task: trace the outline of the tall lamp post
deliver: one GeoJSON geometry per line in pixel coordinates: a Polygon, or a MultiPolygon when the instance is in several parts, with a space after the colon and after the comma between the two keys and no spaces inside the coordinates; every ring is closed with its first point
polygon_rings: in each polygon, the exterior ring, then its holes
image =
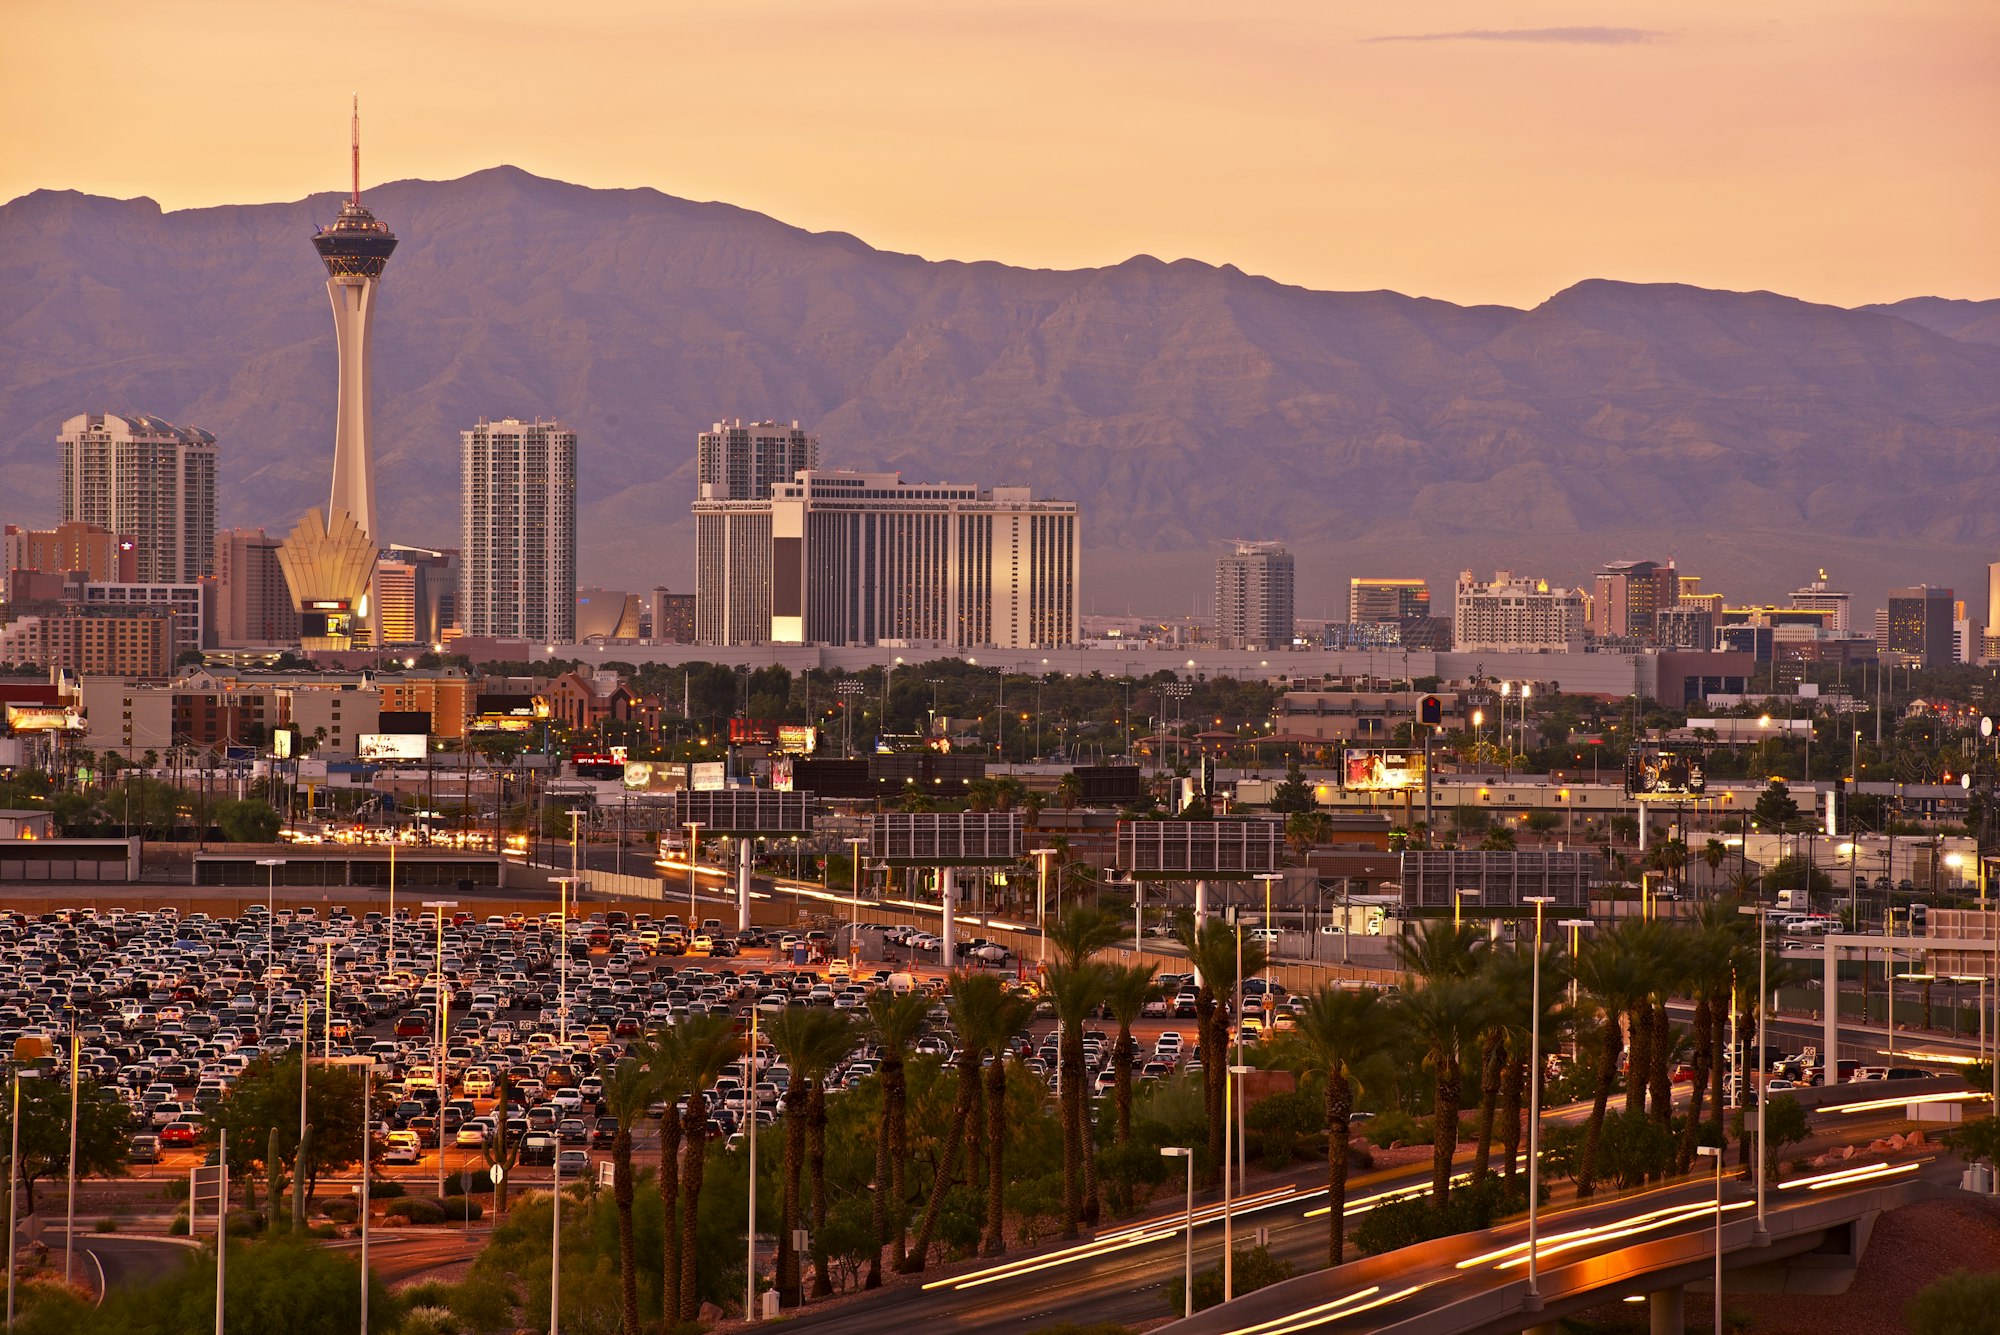
{"type": "Polygon", "coordinates": [[[1697,1146],[1697,1155],[1704,1157],[1712,1157],[1715,1161],[1715,1225],[1713,1293],[1714,1309],[1714,1330],[1723,1331],[1723,1256],[1722,1233],[1723,1216],[1722,1203],[1723,1164],[1724,1152],[1722,1146],[1697,1146]]]}
{"type": "Polygon", "coordinates": [[[850,906],[851,910],[849,948],[850,968],[855,963],[859,956],[858,935],[858,914],[861,892],[861,850],[868,842],[867,838],[850,837],[842,841],[852,847],[850,870],[850,906]]]}
{"type": "MultiPolygon", "coordinates": [[[[1753,914],[1758,918],[1758,990],[1755,1032],[1756,1059],[1752,1064],[1756,1076],[1764,1073],[1764,1054],[1766,1043],[1767,967],[1768,963],[1766,942],[1768,910],[1763,904],[1739,906],[1738,913],[1753,914]]],[[[1766,1226],[1765,1180],[1767,1081],[1759,1079],[1756,1084],[1757,1098],[1756,1146],[1754,1157],[1756,1192],[1756,1217],[1755,1240],[1757,1245],[1768,1245],[1769,1236],[1766,1226]]],[[[1837,1052],[1828,1052],[1824,1058],[1829,1084],[1837,1082],[1838,1062],[1837,1052]]]]}
{"type": "MultiPolygon", "coordinates": [[[[353,1055],[326,1059],[324,1064],[345,1068],[357,1068],[361,1071],[363,1096],[358,1225],[360,1272],[360,1334],[368,1335],[369,1307],[369,1270],[370,1148],[374,1127],[372,1112],[372,1073],[376,1059],[367,1055],[353,1055]]],[[[501,1116],[506,1115],[503,1101],[501,1116]]]]}
{"type": "Polygon", "coordinates": [[[574,879],[570,877],[557,877],[559,897],[557,962],[559,1001],[558,1006],[558,1044],[567,1051],[568,1047],[567,1027],[568,1019],[567,964],[569,953],[567,907],[574,879]]]}
{"type": "Polygon", "coordinates": [[[1184,1159],[1186,1163],[1186,1211],[1184,1229],[1184,1272],[1183,1315],[1191,1315],[1192,1311],[1194,1213],[1193,1209],[1194,1159],[1192,1147],[1162,1146],[1159,1152],[1163,1157],[1184,1159]]]}
{"type": "Polygon", "coordinates": [[[748,1098],[747,1103],[748,1189],[746,1243],[746,1287],[745,1320],[758,1320],[755,1305],[757,1212],[756,1192],[757,1182],[757,1144],[759,1125],[757,1115],[760,1103],[757,1093],[757,1059],[760,1014],[767,1010],[775,1011],[780,1008],[753,1003],[750,1009],[750,1040],[745,1052],[745,1086],[748,1098]]]}
{"type": "Polygon", "coordinates": [[[1453,921],[1455,929],[1462,925],[1462,904],[1465,899],[1480,899],[1482,891],[1475,888],[1460,888],[1453,891],[1453,921]]]}
{"type": "Polygon", "coordinates": [[[275,966],[275,870],[284,864],[286,860],[277,858],[257,859],[257,865],[264,867],[268,870],[267,891],[267,914],[264,924],[266,935],[266,967],[264,973],[265,990],[264,1011],[264,1028],[268,1031],[271,1012],[270,994],[271,986],[271,974],[275,966]]]}
{"type": "Polygon", "coordinates": [[[1541,1310],[1542,1302],[1539,1286],[1538,1254],[1539,1160],[1539,1129],[1542,1068],[1540,1049],[1541,994],[1540,989],[1544,912],[1547,906],[1555,902],[1553,896],[1525,896],[1523,900],[1534,905],[1535,926],[1531,972],[1531,1057],[1528,1074],[1530,1104],[1528,1131],[1529,1246],[1528,1251],[1528,1292],[1525,1305],[1531,1311],[1541,1310]]]}
{"type": "Polygon", "coordinates": [[[1038,937],[1038,977],[1044,973],[1046,968],[1046,914],[1048,859],[1058,851],[1052,847],[1039,847],[1028,851],[1036,858],[1038,871],[1036,925],[1038,937]]]}
{"type": "Polygon", "coordinates": [[[685,933],[691,938],[698,919],[697,896],[697,873],[699,832],[704,822],[690,821],[685,823],[688,831],[688,878],[689,910],[685,933]]]}
{"type": "Polygon", "coordinates": [[[70,1106],[69,1148],[67,1168],[64,1283],[68,1284],[71,1280],[74,1237],[79,1103],[80,1095],[80,1032],[75,1007],[65,1005],[70,1022],[70,1060],[69,1064],[70,1106]]]}
{"type": "MultiPolygon", "coordinates": [[[[437,1122],[437,1175],[438,1197],[445,1196],[441,1112],[448,1095],[448,1086],[445,1070],[445,1037],[448,1020],[448,994],[442,969],[442,958],[445,912],[459,907],[458,901],[424,901],[421,907],[437,911],[435,982],[437,997],[437,1022],[435,1030],[433,1079],[438,1098],[440,1118],[437,1122]]],[[[500,1114],[505,1118],[504,1106],[500,1114]]]]}

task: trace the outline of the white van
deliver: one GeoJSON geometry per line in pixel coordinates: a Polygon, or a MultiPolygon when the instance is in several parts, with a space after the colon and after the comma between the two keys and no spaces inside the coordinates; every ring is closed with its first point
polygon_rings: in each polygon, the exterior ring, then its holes
{"type": "Polygon", "coordinates": [[[913,975],[907,972],[891,973],[884,983],[890,992],[896,995],[905,995],[917,990],[917,984],[913,975]]]}

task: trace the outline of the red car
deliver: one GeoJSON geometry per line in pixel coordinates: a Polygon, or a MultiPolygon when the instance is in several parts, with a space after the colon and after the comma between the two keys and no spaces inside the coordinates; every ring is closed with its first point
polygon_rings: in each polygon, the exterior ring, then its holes
{"type": "Polygon", "coordinates": [[[161,1128],[158,1134],[158,1142],[162,1148],[191,1148],[196,1143],[197,1129],[192,1123],[184,1121],[174,1121],[161,1128]]]}

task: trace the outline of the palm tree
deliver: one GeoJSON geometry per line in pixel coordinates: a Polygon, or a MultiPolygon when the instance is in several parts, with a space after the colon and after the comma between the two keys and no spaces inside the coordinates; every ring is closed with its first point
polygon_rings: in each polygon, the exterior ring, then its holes
{"type": "Polygon", "coordinates": [[[677,1026],[663,1025],[628,1045],[628,1053],[648,1074],[652,1100],[662,1104],[656,1187],[661,1199],[663,1215],[663,1313],[678,1313],[682,1233],[673,1225],[679,1200],[682,1129],[678,1104],[689,1092],[684,1036],[677,1026]]]}
{"type": "MultiPolygon", "coordinates": [[[[824,1232],[828,1204],[825,1179],[825,1085],[833,1069],[851,1051],[856,1025],[846,1012],[818,1010],[814,1012],[812,1043],[804,1054],[803,1067],[793,1066],[793,1080],[805,1079],[807,1088],[807,1153],[813,1191],[812,1233],[816,1239],[824,1232]]],[[[814,1297],[825,1297],[832,1293],[826,1248],[815,1245],[814,1297]]]]}
{"type": "Polygon", "coordinates": [[[1132,1024],[1142,1016],[1145,1003],[1158,993],[1153,981],[1158,964],[1114,966],[1109,969],[1104,993],[1106,1005],[1119,1028],[1113,1056],[1117,1144],[1129,1143],[1132,1094],[1132,1073],[1138,1049],[1132,1034],[1132,1024]]]}
{"type": "Polygon", "coordinates": [[[1597,1150],[1623,1044],[1620,1018],[1634,1010],[1651,991],[1650,964],[1639,952],[1632,919],[1589,942],[1574,964],[1578,982],[1599,1012],[1600,1044],[1598,1079],[1575,1183],[1579,1198],[1588,1198],[1594,1193],[1597,1150]]]}
{"type": "Polygon", "coordinates": [[[1333,827],[1331,815],[1322,811],[1292,811],[1285,820],[1285,838],[1303,865],[1312,849],[1331,838],[1333,827]]]}
{"type": "Polygon", "coordinates": [[[1307,1000],[1290,1043],[1303,1058],[1306,1070],[1318,1072],[1323,1079],[1328,1142],[1329,1266],[1341,1265],[1344,1253],[1344,1217],[1353,1099],[1358,1087],[1357,1069],[1387,1048],[1393,1040],[1391,1014],[1375,990],[1350,991],[1324,987],[1307,1000]]]}
{"type": "Polygon", "coordinates": [[[1011,1038],[1031,1021],[1036,1006],[1030,997],[1006,991],[985,1018],[987,1032],[984,1037],[992,1055],[986,1071],[986,1133],[989,1145],[987,1160],[987,1217],[983,1251],[986,1256],[1000,1256],[1005,1250],[1004,1221],[1004,1150],[1007,1130],[1006,1113],[1006,1059],[1011,1038]]]}
{"type": "Polygon", "coordinates": [[[1520,949],[1486,951],[1481,972],[1491,1006],[1489,1025],[1483,1037],[1480,1056],[1480,1109],[1472,1176],[1475,1186],[1490,1172],[1491,1149],[1508,1062],[1510,1033],[1517,1027],[1525,1030],[1530,1018],[1533,953],[1532,945],[1520,949]]]}
{"type": "Polygon", "coordinates": [[[929,998],[918,991],[898,994],[879,988],[868,996],[869,1021],[880,1052],[882,1110],[878,1125],[873,1227],[878,1242],[870,1261],[867,1288],[881,1286],[881,1247],[889,1241],[888,1202],[894,1200],[894,1261],[899,1265],[904,1255],[909,1207],[906,1182],[908,1161],[906,1065],[911,1046],[928,1025],[929,998]]]}
{"type": "Polygon", "coordinates": [[[605,1082],[603,1090],[607,1111],[618,1123],[612,1146],[613,1174],[613,1198],[617,1216],[623,1335],[639,1335],[639,1314],[633,1218],[634,1186],[632,1127],[644,1116],[652,1099],[652,1077],[637,1060],[628,1057],[618,1063],[605,1082]]]}
{"type": "Polygon", "coordinates": [[[1073,770],[1061,776],[1056,787],[1055,794],[1058,804],[1066,810],[1072,809],[1082,801],[1082,787],[1081,782],[1073,770]]]}
{"type": "Polygon", "coordinates": [[[897,1268],[903,1273],[921,1273],[941,1214],[943,1200],[956,1173],[958,1155],[965,1142],[974,1107],[979,1100],[981,1050],[974,1042],[988,1031],[988,1017],[1001,1005],[1005,987],[997,976],[983,973],[969,974],[955,972],[950,975],[950,1009],[953,1026],[961,1045],[955,1059],[959,1070],[958,1090],[927,1205],[915,1241],[897,1268]]]}
{"type": "Polygon", "coordinates": [[[1219,1178],[1224,1158],[1227,1050],[1237,984],[1239,951],[1244,976],[1261,971],[1267,959],[1262,945],[1254,941],[1240,941],[1237,929],[1217,919],[1198,923],[1184,917],[1175,923],[1175,933],[1200,981],[1196,991],[1197,1017],[1197,1050],[1202,1069],[1207,1127],[1208,1175],[1211,1182],[1219,1178]]]}
{"type": "Polygon", "coordinates": [[[777,1283],[781,1301],[791,1306],[802,1299],[801,1258],[792,1246],[791,1233],[803,1218],[803,1187],[809,1154],[809,1140],[817,1144],[821,1138],[812,1134],[814,1095],[831,1066],[846,1052],[851,1040],[851,1022],[841,1012],[789,1005],[771,1018],[766,1029],[774,1050],[791,1073],[784,1097],[785,1151],[782,1217],[777,1228],[779,1242],[777,1283]]]}
{"type": "MultiPolygon", "coordinates": [[[[709,1120],[705,1092],[728,1067],[740,1058],[744,1044],[734,1031],[734,1019],[725,1013],[686,1017],[676,1028],[683,1045],[682,1065],[687,1081],[686,1108],[681,1120],[683,1165],[680,1177],[681,1191],[679,1321],[693,1321],[698,1315],[700,1303],[699,1281],[698,1210],[703,1181],[709,1120]]],[[[663,1124],[672,1115],[670,1109],[663,1117],[663,1124]]],[[[665,1227],[671,1232],[672,1220],[666,1220],[665,1227]]]]}
{"type": "Polygon", "coordinates": [[[1470,978],[1478,972],[1481,956],[1487,945],[1487,937],[1475,926],[1436,919],[1428,922],[1419,934],[1396,938],[1395,947],[1399,967],[1425,981],[1470,978]]]}
{"type": "Polygon", "coordinates": [[[1083,1057],[1082,1032],[1085,1019],[1099,1005],[1109,985],[1109,970],[1104,966],[1088,962],[1077,964],[1060,961],[1050,964],[1045,975],[1048,994],[1055,1011],[1059,1032],[1058,1063],[1059,1108],[1063,1132],[1064,1238],[1075,1237],[1084,1214],[1084,1155],[1091,1152],[1095,1141],[1089,1130],[1089,1104],[1085,1088],[1087,1076],[1083,1057]]]}
{"type": "Polygon", "coordinates": [[[1721,866],[1727,855],[1727,847],[1720,839],[1710,837],[1699,854],[1709,873],[1707,878],[1712,892],[1721,866]]]}
{"type": "Polygon", "coordinates": [[[1486,1026],[1490,1005],[1485,984],[1472,978],[1443,977],[1405,995],[1398,1008],[1401,1021],[1426,1045],[1426,1063],[1434,1073],[1434,1148],[1431,1193],[1434,1204],[1441,1205],[1448,1199],[1452,1162],[1458,1143],[1458,1121],[1463,1102],[1463,1054],[1486,1026]]]}

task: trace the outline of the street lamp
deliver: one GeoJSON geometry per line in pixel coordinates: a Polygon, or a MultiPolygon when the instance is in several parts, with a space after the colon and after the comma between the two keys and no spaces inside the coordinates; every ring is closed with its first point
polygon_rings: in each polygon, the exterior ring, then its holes
{"type": "MultiPolygon", "coordinates": [[[[1759,1075],[1763,1074],[1766,1042],[1767,966],[1768,962],[1766,941],[1768,908],[1759,904],[1739,906],[1738,913],[1755,915],[1758,920],[1758,993],[1755,1014],[1756,1060],[1751,1064],[1759,1075]]],[[[1768,1245],[1765,1209],[1765,1177],[1767,1082],[1759,1080],[1757,1084],[1757,1119],[1754,1164],[1756,1188],[1756,1219],[1755,1240],[1758,1245],[1768,1245]]],[[[1828,1052],[1824,1058],[1829,1085],[1838,1079],[1838,1052],[1828,1052]]],[[[1893,1039],[1893,1012],[1890,1017],[1890,1031],[1893,1039]]],[[[1827,998],[1827,1006],[1832,1007],[1835,998],[1827,998]]]]}
{"type": "Polygon", "coordinates": [[[697,888],[698,836],[703,822],[690,821],[685,823],[688,830],[688,873],[689,913],[687,923],[687,933],[690,937],[698,919],[698,912],[696,896],[697,888]]]}
{"type": "Polygon", "coordinates": [[[757,1211],[756,1207],[758,1118],[757,1071],[756,1065],[760,1014],[767,1011],[775,1013],[782,1008],[753,1003],[749,1010],[751,1023],[749,1044],[745,1052],[745,1084],[747,1095],[748,1199],[746,1239],[746,1320],[756,1320],[755,1301],[757,1211]]]}
{"type": "MultiPolygon", "coordinates": [[[[1225,1164],[1224,1241],[1224,1290],[1223,1299],[1225,1303],[1233,1300],[1233,1198],[1229,1175],[1225,1164]]],[[[1242,1113],[1241,1078],[1256,1068],[1241,1064],[1231,1064],[1228,1068],[1229,1080],[1225,1083],[1226,1101],[1225,1114],[1229,1114],[1227,1101],[1234,1100],[1236,1117],[1242,1113]]],[[[1236,1017],[1238,1033],[1238,1050],[1240,1059],[1241,1014],[1236,1017]]],[[[1240,998],[1240,969],[1239,965],[1238,993],[1240,998]]],[[[1234,1186],[1241,1188],[1240,1175],[1234,1186]]],[[[1242,1137],[1236,1136],[1239,1149],[1242,1137]]]]}
{"type": "Polygon", "coordinates": [[[1191,1315],[1193,1298],[1193,1239],[1194,1217],[1193,1211],[1194,1159],[1192,1147],[1162,1146],[1159,1152],[1163,1157],[1184,1159],[1186,1163],[1186,1213],[1184,1229],[1184,1278],[1183,1315],[1191,1315]]]}
{"type": "MultiPolygon", "coordinates": [[[[1560,929],[1566,929],[1570,932],[1569,953],[1572,967],[1569,985],[1569,1001],[1572,1014],[1577,1010],[1579,988],[1574,965],[1580,950],[1580,933],[1595,926],[1593,920],[1580,918],[1558,920],[1556,926],[1560,929]]],[[[1572,1063],[1578,1059],[1577,1039],[1574,1026],[1572,1026],[1571,1057],[1572,1063]]]]}
{"type": "Polygon", "coordinates": [[[266,933],[266,967],[264,972],[265,990],[264,1015],[264,1028],[268,1030],[271,1011],[270,999],[271,973],[274,968],[275,934],[274,928],[275,872],[277,867],[284,865],[285,859],[267,858],[257,860],[257,865],[268,868],[267,899],[267,915],[264,925],[266,933]]]}
{"type": "Polygon", "coordinates": [[[1723,1331],[1723,1257],[1722,1234],[1723,1213],[1722,1205],[1723,1160],[1724,1154],[1722,1146],[1697,1146],[1697,1154],[1703,1157],[1712,1157],[1715,1161],[1715,1256],[1713,1286],[1714,1308],[1714,1330],[1723,1331]]]}
{"type": "Polygon", "coordinates": [[[851,910],[850,925],[849,956],[850,968],[858,959],[858,914],[861,890],[861,849],[870,841],[862,837],[850,837],[842,841],[852,847],[850,870],[850,906],[851,910]]]}
{"type": "Polygon", "coordinates": [[[568,945],[567,912],[568,896],[575,878],[558,876],[555,880],[559,887],[557,964],[559,992],[558,1037],[560,1046],[567,1050],[568,1046],[567,1032],[568,1010],[567,975],[568,945]]]}
{"type": "MultiPolygon", "coordinates": [[[[433,1072],[434,1088],[438,1097],[439,1115],[434,1124],[437,1132],[437,1181],[439,1199],[444,1196],[444,1165],[441,1112],[448,1093],[445,1070],[445,1037],[448,1020],[448,996],[442,969],[443,934],[446,910],[453,910],[459,907],[458,901],[424,901],[422,908],[437,910],[435,981],[437,996],[437,1022],[434,1046],[435,1060],[433,1072]]],[[[504,1104],[500,1115],[505,1116],[504,1104]]]]}
{"type": "Polygon", "coordinates": [[[1041,847],[1029,850],[1036,859],[1038,866],[1037,912],[1036,920],[1038,939],[1038,975],[1046,969],[1046,906],[1048,858],[1054,856],[1058,850],[1052,847],[1041,847]]]}
{"type": "MultiPolygon", "coordinates": [[[[360,1204],[358,1216],[360,1271],[360,1334],[368,1335],[369,1297],[369,1250],[368,1227],[370,1211],[370,1145],[374,1127],[372,1115],[372,1075],[375,1059],[367,1054],[325,1059],[325,1064],[336,1067],[359,1068],[362,1073],[362,1141],[360,1167],[360,1204]]],[[[504,1120],[505,1108],[503,1102],[500,1114],[504,1120]]]]}
{"type": "Polygon", "coordinates": [[[1482,893],[1479,889],[1471,888],[1460,888],[1453,891],[1453,920],[1455,929],[1462,925],[1462,903],[1465,898],[1479,899],[1482,893]]]}
{"type": "Polygon", "coordinates": [[[1541,1011],[1540,982],[1544,909],[1555,901],[1553,896],[1525,896],[1523,900],[1534,905],[1535,925],[1531,974],[1531,1058],[1528,1075],[1530,1099],[1528,1165],[1529,1203],[1528,1291],[1526,1304],[1530,1310],[1539,1310],[1542,1304],[1539,1288],[1538,1256],[1539,1152],[1539,1128],[1542,1070],[1539,1044],[1541,1011]]]}
{"type": "MultiPolygon", "coordinates": [[[[10,1121],[10,1180],[8,1194],[8,1215],[9,1261],[6,1298],[6,1329],[12,1330],[14,1326],[17,1267],[12,1262],[11,1252],[17,1235],[18,1201],[18,1185],[20,1176],[19,1135],[21,1092],[20,1083],[24,1077],[33,1078],[34,1072],[21,1070],[22,1053],[18,1041],[13,1056],[12,1115],[10,1121]]],[[[218,1242],[219,1252],[223,1244],[218,1242]]]]}

